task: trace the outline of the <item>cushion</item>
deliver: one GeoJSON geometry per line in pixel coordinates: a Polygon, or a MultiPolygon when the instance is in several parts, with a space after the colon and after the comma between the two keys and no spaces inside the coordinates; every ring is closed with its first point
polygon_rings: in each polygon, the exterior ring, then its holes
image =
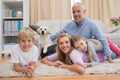
{"type": "Polygon", "coordinates": [[[110,29],[109,33],[113,33],[118,31],[119,29],[120,31],[120,26],[116,26],[118,27],[114,27],[110,29]]]}

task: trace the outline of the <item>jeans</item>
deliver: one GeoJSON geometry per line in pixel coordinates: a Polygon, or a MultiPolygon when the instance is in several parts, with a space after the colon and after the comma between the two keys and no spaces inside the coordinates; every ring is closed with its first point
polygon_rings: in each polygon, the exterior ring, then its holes
{"type": "Polygon", "coordinates": [[[48,56],[56,52],[56,44],[49,46],[46,53],[43,53],[43,48],[41,51],[41,58],[45,58],[43,57],[48,56]]]}

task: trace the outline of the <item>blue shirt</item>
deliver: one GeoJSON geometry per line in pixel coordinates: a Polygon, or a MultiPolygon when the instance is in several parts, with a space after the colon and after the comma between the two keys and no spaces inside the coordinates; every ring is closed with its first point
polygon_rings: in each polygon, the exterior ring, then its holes
{"type": "Polygon", "coordinates": [[[107,42],[105,36],[102,31],[100,27],[96,24],[94,20],[89,19],[85,17],[84,17],[80,24],[78,26],[75,21],[76,20],[72,20],[69,24],[68,22],[66,25],[63,29],[56,33],[51,35],[52,36],[50,36],[52,40],[55,40],[60,33],[67,33],[71,35],[75,35],[78,34],[83,36],[87,38],[88,39],[94,38],[100,41],[103,45],[104,52],[105,56],[110,56],[111,54],[111,52],[107,42]]]}

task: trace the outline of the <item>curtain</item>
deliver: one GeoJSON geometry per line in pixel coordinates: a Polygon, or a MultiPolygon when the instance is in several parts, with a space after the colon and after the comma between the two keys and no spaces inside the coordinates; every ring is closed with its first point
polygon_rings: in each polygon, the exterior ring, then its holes
{"type": "Polygon", "coordinates": [[[86,11],[86,16],[93,19],[98,20],[99,20],[106,23],[110,26],[111,26],[110,17],[114,16],[116,14],[116,10],[115,6],[116,6],[115,2],[119,0],[83,0],[81,1],[85,4],[87,12],[86,11]]]}
{"type": "Polygon", "coordinates": [[[67,20],[72,19],[71,12],[71,0],[30,0],[30,22],[31,24],[35,24],[37,21],[42,20],[67,20]]]}

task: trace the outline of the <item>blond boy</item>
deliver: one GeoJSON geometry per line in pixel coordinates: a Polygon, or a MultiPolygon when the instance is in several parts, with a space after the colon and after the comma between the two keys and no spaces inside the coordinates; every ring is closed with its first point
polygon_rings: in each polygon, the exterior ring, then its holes
{"type": "Polygon", "coordinates": [[[22,72],[26,74],[27,76],[31,76],[33,72],[34,72],[36,67],[36,63],[38,60],[38,49],[34,44],[34,33],[32,29],[28,27],[24,27],[26,28],[21,29],[18,34],[18,44],[15,45],[12,51],[12,53],[11,60],[14,65],[13,66],[14,70],[18,72],[22,72]]]}

